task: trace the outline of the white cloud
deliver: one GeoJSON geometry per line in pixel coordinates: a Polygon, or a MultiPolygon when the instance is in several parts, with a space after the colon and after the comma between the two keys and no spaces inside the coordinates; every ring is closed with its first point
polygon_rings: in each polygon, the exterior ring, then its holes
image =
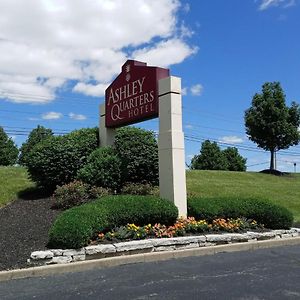
{"type": "Polygon", "coordinates": [[[62,118],[63,115],[61,113],[57,112],[50,112],[46,113],[42,115],[42,119],[47,120],[53,120],[62,118]]]}
{"type": "Polygon", "coordinates": [[[268,9],[272,7],[276,7],[281,6],[285,8],[287,8],[296,5],[296,4],[295,0],[262,0],[260,6],[259,5],[259,10],[264,10],[268,9]]]}
{"type": "Polygon", "coordinates": [[[243,139],[237,136],[223,136],[220,140],[220,142],[232,144],[242,143],[243,141],[243,139]]]}
{"type": "Polygon", "coordinates": [[[190,91],[191,89],[191,94],[194,96],[200,96],[202,94],[203,90],[203,86],[200,84],[196,84],[192,86],[191,85],[190,91]]]}
{"type": "Polygon", "coordinates": [[[190,46],[185,39],[191,35],[192,31],[179,21],[177,12],[181,10],[188,11],[188,5],[182,6],[179,0],[113,0],[86,1],[56,0],[26,1],[26,6],[21,6],[19,0],[1,0],[0,7],[0,99],[21,103],[47,103],[54,100],[57,90],[62,87],[69,81],[75,82],[74,92],[95,96],[102,96],[104,87],[120,72],[120,66],[130,57],[146,61],[151,65],[167,67],[173,64],[180,63],[189,56],[197,52],[197,48],[190,46]]]}
{"type": "Polygon", "coordinates": [[[73,89],[74,92],[77,92],[82,93],[89,96],[98,97],[104,96],[105,92],[105,90],[109,84],[88,84],[80,82],[78,83],[77,83],[73,89]]]}
{"type": "Polygon", "coordinates": [[[143,61],[147,61],[151,65],[157,65],[163,67],[167,67],[172,64],[176,64],[180,63],[189,56],[193,54],[197,53],[198,49],[197,47],[192,48],[183,41],[179,39],[175,38],[167,40],[160,42],[153,47],[146,47],[133,52],[133,58],[137,60],[143,61]]]}
{"type": "Polygon", "coordinates": [[[187,95],[187,87],[183,87],[185,88],[182,88],[181,93],[184,97],[185,96],[187,95]]]}
{"type": "Polygon", "coordinates": [[[85,120],[88,118],[84,115],[80,114],[76,114],[71,112],[70,114],[69,112],[69,116],[71,119],[78,120],[85,120]]]}

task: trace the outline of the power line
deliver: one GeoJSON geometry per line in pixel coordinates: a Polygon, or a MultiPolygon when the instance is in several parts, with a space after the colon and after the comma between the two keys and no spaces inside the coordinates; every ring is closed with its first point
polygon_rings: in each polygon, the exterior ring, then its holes
{"type": "MultiPolygon", "coordinates": [[[[201,142],[207,140],[209,140],[215,142],[220,145],[232,147],[234,147],[241,150],[256,152],[265,153],[265,150],[261,150],[254,147],[241,145],[239,144],[234,144],[223,142],[218,141],[214,139],[208,137],[204,137],[194,136],[185,135],[185,138],[193,142],[201,142]]],[[[283,151],[282,149],[281,153],[276,153],[279,155],[283,155],[300,156],[300,152],[291,152],[283,151]]]]}
{"type": "MultiPolygon", "coordinates": [[[[6,128],[20,129],[31,130],[29,131],[36,129],[36,127],[34,128],[23,127],[9,126],[3,126],[1,127],[6,128]]],[[[48,128],[51,129],[55,131],[64,131],[69,132],[69,130],[61,129],[48,128]]]]}
{"type": "Polygon", "coordinates": [[[240,123],[240,120],[234,119],[233,118],[229,119],[222,115],[208,112],[200,111],[202,110],[193,109],[189,109],[184,106],[183,105],[183,110],[187,111],[195,115],[201,115],[203,118],[203,116],[207,118],[208,117],[204,115],[208,115],[210,119],[211,118],[218,120],[229,122],[240,123]]]}
{"type": "Polygon", "coordinates": [[[266,164],[269,164],[271,162],[261,162],[263,163],[258,163],[250,165],[247,165],[247,169],[248,168],[255,166],[266,164]]]}
{"type": "MultiPolygon", "coordinates": [[[[14,93],[9,91],[1,90],[0,91],[0,98],[7,99],[9,99],[9,96],[13,96],[11,98],[15,97],[22,98],[25,100],[30,100],[30,98],[36,99],[39,100],[43,100],[49,102],[56,100],[66,100],[70,101],[70,99],[74,103],[82,104],[95,105],[95,103],[93,103],[82,101],[84,99],[81,97],[71,97],[55,95],[55,98],[51,100],[49,100],[49,97],[44,96],[40,95],[23,93],[14,93]]],[[[98,96],[100,97],[92,97],[95,98],[96,100],[102,98],[104,97],[102,95],[102,97],[98,96]]],[[[96,105],[99,105],[99,103],[96,103],[96,105]]]]}
{"type": "MultiPolygon", "coordinates": [[[[19,113],[23,114],[36,115],[47,114],[47,112],[39,113],[37,112],[23,111],[12,110],[0,109],[0,112],[8,112],[19,113]]],[[[88,115],[83,115],[90,118],[91,119],[99,119],[88,115]]],[[[60,115],[66,117],[71,117],[68,115],[60,113],[60,115]]]]}
{"type": "Polygon", "coordinates": [[[186,129],[191,130],[193,130],[193,128],[190,128],[188,127],[189,125],[193,127],[209,129],[214,130],[224,131],[236,133],[243,134],[245,133],[240,131],[230,129],[218,128],[205,126],[199,125],[197,125],[193,123],[187,122],[189,123],[184,123],[186,129]]]}

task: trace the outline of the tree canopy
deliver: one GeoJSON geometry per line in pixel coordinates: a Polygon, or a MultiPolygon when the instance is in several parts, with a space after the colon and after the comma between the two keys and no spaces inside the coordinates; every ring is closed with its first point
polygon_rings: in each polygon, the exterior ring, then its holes
{"type": "Polygon", "coordinates": [[[8,136],[2,127],[0,127],[0,165],[2,166],[6,166],[13,165],[16,163],[18,156],[18,149],[12,139],[8,137],[8,136]]]}
{"type": "Polygon", "coordinates": [[[42,126],[38,125],[37,128],[34,129],[30,132],[26,142],[23,143],[20,149],[20,152],[19,163],[23,165],[27,165],[28,156],[30,152],[34,147],[35,145],[49,137],[53,135],[52,129],[48,129],[42,126]]]}
{"type": "Polygon", "coordinates": [[[300,110],[299,105],[294,102],[288,107],[285,100],[285,95],[279,82],[267,82],[262,87],[262,93],[256,93],[252,100],[252,106],[245,111],[245,122],[246,132],[250,139],[258,145],[258,147],[271,152],[270,170],[274,170],[274,153],[282,149],[286,149],[293,145],[297,145],[300,140],[300,134],[298,130],[300,123],[300,110]]]}
{"type": "Polygon", "coordinates": [[[246,159],[241,156],[238,152],[238,149],[234,147],[229,147],[222,151],[216,142],[212,142],[207,140],[202,143],[200,154],[193,157],[191,163],[191,169],[212,170],[218,170],[241,171],[246,171],[246,159]]]}

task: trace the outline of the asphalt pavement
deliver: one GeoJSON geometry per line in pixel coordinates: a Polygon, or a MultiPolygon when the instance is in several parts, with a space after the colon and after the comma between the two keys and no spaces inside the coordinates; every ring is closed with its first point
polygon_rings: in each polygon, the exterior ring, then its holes
{"type": "Polygon", "coordinates": [[[103,269],[54,275],[45,277],[37,277],[0,282],[0,299],[101,299],[190,299],[300,299],[300,245],[229,253],[219,253],[215,255],[182,258],[156,262],[125,265],[103,269]]]}

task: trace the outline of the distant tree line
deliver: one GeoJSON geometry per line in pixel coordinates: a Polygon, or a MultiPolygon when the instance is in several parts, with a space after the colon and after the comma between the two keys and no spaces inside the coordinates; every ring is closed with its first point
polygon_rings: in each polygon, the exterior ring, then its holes
{"type": "Polygon", "coordinates": [[[209,140],[207,140],[202,143],[200,154],[196,155],[192,158],[190,167],[191,169],[206,170],[216,170],[239,171],[246,171],[246,159],[241,156],[238,152],[238,149],[234,147],[229,147],[222,151],[216,142],[212,142],[209,140]]]}

